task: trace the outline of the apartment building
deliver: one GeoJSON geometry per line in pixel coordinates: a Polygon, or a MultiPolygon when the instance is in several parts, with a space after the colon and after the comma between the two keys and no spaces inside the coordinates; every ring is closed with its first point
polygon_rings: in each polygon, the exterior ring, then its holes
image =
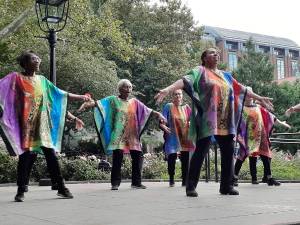
{"type": "Polygon", "coordinates": [[[227,63],[229,70],[233,70],[237,67],[239,55],[245,50],[245,44],[251,37],[255,45],[256,50],[269,55],[271,61],[274,65],[274,80],[280,83],[284,81],[295,81],[296,79],[300,79],[300,47],[293,41],[289,39],[259,34],[240,31],[208,26],[204,26],[204,34],[203,38],[207,40],[211,41],[222,51],[220,56],[222,62],[227,63]]]}

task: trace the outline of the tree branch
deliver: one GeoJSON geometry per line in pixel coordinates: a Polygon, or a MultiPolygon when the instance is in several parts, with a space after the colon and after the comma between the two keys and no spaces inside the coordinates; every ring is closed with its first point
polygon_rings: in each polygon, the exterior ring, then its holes
{"type": "Polygon", "coordinates": [[[25,22],[28,17],[33,11],[34,7],[26,9],[22,14],[21,14],[13,21],[2,29],[0,31],[0,39],[7,37],[18,30],[25,22]]]}

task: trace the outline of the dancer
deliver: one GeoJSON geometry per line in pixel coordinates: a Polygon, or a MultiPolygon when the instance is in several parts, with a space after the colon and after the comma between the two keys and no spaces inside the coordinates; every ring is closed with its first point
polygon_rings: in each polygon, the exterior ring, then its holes
{"type": "Polygon", "coordinates": [[[15,201],[20,202],[24,201],[24,194],[31,168],[30,163],[32,152],[44,153],[51,177],[57,181],[58,187],[57,195],[66,198],[73,198],[71,192],[65,187],[58,162],[55,152],[59,152],[61,148],[61,143],[65,119],[67,102],[68,98],[72,100],[79,100],[88,101],[91,99],[84,95],[78,95],[66,92],[59,89],[43,76],[35,74],[39,71],[41,60],[33,51],[25,51],[19,56],[18,61],[20,65],[24,70],[23,72],[12,72],[0,80],[0,109],[1,107],[0,123],[2,134],[8,147],[9,152],[19,156],[17,171],[17,181],[18,189],[15,197],[15,201]]]}
{"type": "Polygon", "coordinates": [[[177,153],[180,153],[179,157],[181,162],[181,168],[182,186],[185,186],[189,160],[189,152],[194,150],[195,147],[192,141],[188,139],[189,121],[190,121],[191,109],[188,104],[182,105],[183,96],[182,89],[175,90],[172,95],[172,103],[167,103],[163,108],[163,115],[167,120],[167,125],[170,129],[171,133],[164,132],[164,137],[165,141],[164,146],[164,151],[167,156],[168,169],[169,179],[169,186],[173,188],[175,184],[174,180],[176,159],[177,159],[177,153]]]}
{"type": "MultiPolygon", "coordinates": [[[[141,102],[135,98],[129,98],[132,91],[132,85],[130,81],[126,79],[123,79],[119,81],[117,88],[120,95],[116,96],[110,96],[97,101],[92,101],[84,103],[78,110],[80,112],[87,108],[94,107],[94,117],[97,131],[99,135],[103,148],[108,155],[112,154],[111,190],[118,190],[121,182],[121,167],[123,159],[123,153],[130,153],[132,161],[132,188],[141,189],[147,188],[141,182],[141,165],[142,155],[140,137],[144,130],[149,119],[153,113],[161,123],[166,120],[161,114],[147,107],[141,102]]],[[[166,126],[162,125],[161,126],[167,133],[169,130],[166,126]]]]}
{"type": "Polygon", "coordinates": [[[171,85],[159,91],[155,98],[160,103],[168,94],[178,89],[183,89],[191,98],[193,103],[190,130],[196,140],[196,149],[190,161],[188,176],[186,186],[186,195],[190,197],[198,197],[196,190],[198,182],[201,168],[204,159],[209,150],[211,136],[214,136],[219,145],[221,153],[221,179],[219,192],[224,195],[237,195],[240,193],[231,186],[233,173],[232,170],[233,166],[234,138],[237,126],[242,110],[244,99],[246,95],[262,102],[267,106],[273,108],[269,98],[259,96],[239,83],[231,76],[231,73],[218,70],[217,65],[220,59],[219,52],[214,48],[209,48],[201,54],[202,65],[197,67],[192,70],[185,76],[171,85]]]}
{"type": "Polygon", "coordinates": [[[269,137],[272,131],[274,125],[278,124],[287,128],[290,129],[290,125],[288,125],[285,121],[281,121],[259,104],[255,104],[251,98],[246,99],[242,117],[240,125],[238,129],[238,133],[237,140],[240,146],[238,157],[235,164],[234,172],[234,176],[233,180],[234,186],[238,186],[238,175],[244,161],[249,155],[249,160],[250,172],[252,180],[252,184],[260,184],[257,180],[257,170],[256,168],[257,158],[260,157],[263,163],[264,167],[264,176],[262,181],[267,183],[270,186],[274,185],[278,186],[281,184],[272,177],[271,170],[271,162],[272,154],[269,137]]]}

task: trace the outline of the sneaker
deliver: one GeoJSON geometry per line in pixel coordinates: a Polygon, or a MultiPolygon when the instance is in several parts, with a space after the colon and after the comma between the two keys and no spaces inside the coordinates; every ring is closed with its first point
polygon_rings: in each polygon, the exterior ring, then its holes
{"type": "Polygon", "coordinates": [[[24,197],[24,192],[18,192],[15,197],[15,202],[24,202],[25,196],[24,197]]]}
{"type": "Polygon", "coordinates": [[[256,180],[252,180],[251,183],[255,185],[259,184],[260,183],[256,180]]]}
{"type": "Polygon", "coordinates": [[[73,197],[72,193],[70,192],[68,188],[64,188],[60,190],[58,190],[57,195],[63,198],[70,199],[74,198],[73,197]]]}
{"type": "Polygon", "coordinates": [[[169,181],[169,187],[174,187],[175,186],[175,182],[173,181],[169,181]]]}
{"type": "Polygon", "coordinates": [[[196,190],[186,190],[186,196],[189,197],[198,197],[198,192],[197,194],[196,190]]]}
{"type": "Polygon", "coordinates": [[[268,179],[268,183],[267,181],[268,186],[274,186],[272,185],[276,186],[280,186],[281,184],[281,183],[277,181],[273,178],[268,179]]]}
{"type": "Polygon", "coordinates": [[[119,185],[112,185],[111,188],[111,190],[118,190],[119,185]]]}
{"type": "Polygon", "coordinates": [[[268,178],[267,177],[263,177],[261,182],[263,183],[267,183],[268,182],[268,178]]]}
{"type": "Polygon", "coordinates": [[[133,185],[132,183],[131,188],[138,189],[145,189],[148,188],[144,185],[143,184],[135,185],[133,185]]]}
{"type": "Polygon", "coordinates": [[[226,190],[220,189],[219,191],[221,195],[239,195],[239,192],[236,190],[232,188],[228,189],[230,190],[226,190]]]}
{"type": "Polygon", "coordinates": [[[24,188],[24,192],[28,192],[28,185],[25,185],[24,188]]]}
{"type": "Polygon", "coordinates": [[[234,186],[238,186],[238,178],[234,177],[233,176],[233,180],[232,185],[234,186]]]}

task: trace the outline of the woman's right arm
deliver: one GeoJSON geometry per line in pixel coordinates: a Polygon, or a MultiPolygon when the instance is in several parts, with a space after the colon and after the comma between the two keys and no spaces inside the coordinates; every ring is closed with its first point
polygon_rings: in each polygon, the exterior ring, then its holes
{"type": "Polygon", "coordinates": [[[90,101],[85,102],[81,105],[77,111],[77,112],[81,112],[89,108],[95,107],[96,103],[95,102],[92,98],[90,101]]]}
{"type": "Polygon", "coordinates": [[[156,98],[157,103],[161,103],[166,96],[167,96],[174,91],[179,89],[183,89],[184,87],[184,83],[182,79],[178,80],[169,86],[165,88],[160,90],[159,93],[156,94],[154,98],[155,100],[156,98]]]}

